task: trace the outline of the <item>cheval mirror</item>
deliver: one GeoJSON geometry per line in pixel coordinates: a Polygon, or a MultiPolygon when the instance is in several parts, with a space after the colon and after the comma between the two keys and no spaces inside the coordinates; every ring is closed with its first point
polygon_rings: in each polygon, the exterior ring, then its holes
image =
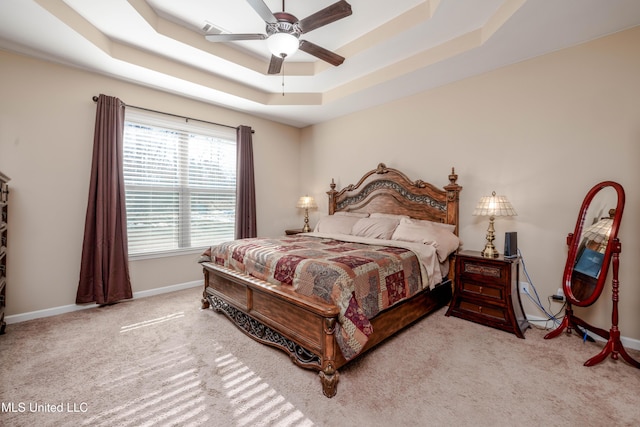
{"type": "Polygon", "coordinates": [[[558,337],[564,329],[570,335],[572,330],[581,327],[607,340],[604,349],[598,354],[585,362],[584,366],[592,366],[601,362],[610,354],[613,359],[617,361],[619,353],[631,365],[640,368],[640,363],[632,358],[626,351],[621,343],[618,325],[618,305],[619,287],[618,274],[621,243],[617,237],[625,202],[625,194],[621,185],[612,181],[605,181],[596,185],[587,193],[580,210],[574,231],[567,236],[568,254],[563,276],[563,289],[566,299],[565,315],[560,325],[543,338],[547,339],[558,337]],[[610,263],[612,266],[612,325],[609,331],[595,327],[574,315],[572,306],[587,307],[592,305],[600,296],[605,286],[610,263]]]}

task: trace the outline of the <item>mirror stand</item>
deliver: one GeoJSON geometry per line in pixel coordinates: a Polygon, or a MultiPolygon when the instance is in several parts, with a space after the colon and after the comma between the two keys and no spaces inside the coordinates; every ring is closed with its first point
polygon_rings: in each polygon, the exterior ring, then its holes
{"type": "Polygon", "coordinates": [[[584,363],[584,366],[593,366],[603,361],[610,354],[613,360],[617,360],[620,354],[623,359],[636,368],[640,368],[640,363],[632,358],[627,352],[622,344],[620,337],[620,331],[618,327],[618,311],[619,289],[618,271],[619,269],[619,255],[621,251],[621,245],[618,238],[613,239],[612,256],[612,300],[613,304],[612,311],[612,325],[609,331],[604,330],[593,326],[574,315],[571,303],[567,301],[565,315],[561,323],[556,329],[545,335],[544,339],[549,339],[557,337],[566,329],[567,333],[570,335],[573,329],[578,329],[579,326],[584,328],[607,340],[606,344],[601,352],[584,363]]]}
{"type": "Polygon", "coordinates": [[[619,289],[618,273],[619,265],[619,255],[621,251],[621,246],[617,237],[614,241],[614,246],[612,260],[613,271],[612,286],[612,299],[613,303],[612,314],[612,326],[607,336],[599,335],[608,340],[601,352],[587,361],[584,366],[592,366],[601,362],[610,354],[613,360],[617,360],[619,354],[630,364],[640,369],[640,363],[632,358],[626,351],[620,340],[620,331],[618,327],[618,311],[619,289]]]}

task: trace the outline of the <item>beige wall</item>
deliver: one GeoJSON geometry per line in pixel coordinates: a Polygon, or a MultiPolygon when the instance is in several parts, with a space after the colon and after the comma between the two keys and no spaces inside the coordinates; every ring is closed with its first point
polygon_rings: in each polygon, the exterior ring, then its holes
{"type": "MultiPolygon", "coordinates": [[[[74,304],[77,287],[92,153],[95,106],[92,96],[102,93],[118,97],[129,104],[232,125],[247,124],[255,129],[254,146],[259,235],[280,235],[284,230],[303,222],[294,206],[302,190],[298,184],[298,169],[280,166],[298,164],[300,130],[295,128],[83,71],[0,51],[0,170],[11,178],[11,194],[8,263],[7,314],[11,315],[74,304]]],[[[134,293],[199,280],[203,274],[196,263],[197,254],[166,258],[132,261],[130,271],[134,293]]]]}
{"type": "MultiPolygon", "coordinates": [[[[341,186],[352,183],[379,162],[404,170],[409,176],[444,185],[451,166],[455,166],[463,189],[461,204],[461,235],[466,249],[482,248],[488,220],[470,215],[477,200],[494,190],[509,197],[519,214],[513,219],[496,219],[497,247],[502,250],[504,231],[516,231],[528,271],[544,302],[560,285],[566,254],[565,236],[573,229],[584,194],[601,180],[615,180],[626,188],[627,200],[620,236],[623,246],[621,261],[620,325],[623,336],[640,340],[640,262],[640,222],[639,165],[640,149],[640,29],[634,29],[531,60],[302,130],[101,76],[0,51],[0,170],[12,177],[11,193],[8,306],[8,315],[73,304],[77,284],[88,185],[95,107],[90,97],[100,92],[119,97],[128,103],[229,124],[248,124],[254,129],[259,235],[275,235],[302,222],[294,207],[299,194],[315,195],[321,206],[312,215],[312,224],[326,209],[326,193],[331,177],[341,186]]],[[[191,256],[131,262],[134,292],[197,280],[202,274],[191,256]]],[[[608,330],[610,322],[610,284],[599,302],[587,310],[577,310],[585,320],[608,330]]],[[[530,315],[541,316],[534,306],[525,301],[525,309],[530,315]]]]}
{"type": "MultiPolygon", "coordinates": [[[[479,197],[495,192],[508,196],[518,213],[518,217],[496,220],[496,247],[502,252],[505,231],[516,231],[529,274],[545,305],[548,297],[560,286],[567,251],[565,240],[574,227],[582,200],[592,186],[604,180],[618,181],[626,189],[626,205],[619,236],[622,243],[620,278],[620,327],[623,336],[640,339],[640,220],[640,77],[640,27],[520,63],[395,102],[304,129],[302,136],[302,179],[324,203],[319,212],[326,210],[325,192],[330,178],[335,178],[339,187],[351,183],[381,162],[404,171],[410,176],[445,185],[451,167],[455,166],[463,190],[461,196],[461,234],[465,249],[483,248],[488,220],[471,216],[479,197]]],[[[611,288],[609,284],[599,301],[589,309],[576,311],[586,320],[608,330],[611,317],[611,288]]],[[[543,314],[526,301],[524,311],[539,318],[543,314]]]]}

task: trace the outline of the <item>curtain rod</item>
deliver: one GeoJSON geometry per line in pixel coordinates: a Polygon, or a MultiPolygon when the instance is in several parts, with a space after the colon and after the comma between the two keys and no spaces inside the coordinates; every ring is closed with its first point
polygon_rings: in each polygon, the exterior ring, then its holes
{"type": "MultiPolygon", "coordinates": [[[[157,113],[174,117],[181,118],[188,120],[191,120],[214,125],[221,126],[233,129],[238,129],[238,127],[233,126],[199,119],[183,116],[151,109],[125,104],[126,108],[127,107],[133,108],[145,111],[157,113]]],[[[92,99],[95,102],[97,102],[99,98],[98,96],[93,96],[92,99]]],[[[252,128],[251,133],[256,133],[252,128]]]]}

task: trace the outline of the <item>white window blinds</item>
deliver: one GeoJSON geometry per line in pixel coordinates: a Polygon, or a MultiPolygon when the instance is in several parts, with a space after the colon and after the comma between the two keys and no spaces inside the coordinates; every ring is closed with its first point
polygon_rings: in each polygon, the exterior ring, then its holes
{"type": "Polygon", "coordinates": [[[201,248],[234,238],[236,185],[236,135],[234,130],[212,125],[127,109],[125,117],[124,144],[124,171],[129,251],[130,256],[158,254],[201,248]]]}

